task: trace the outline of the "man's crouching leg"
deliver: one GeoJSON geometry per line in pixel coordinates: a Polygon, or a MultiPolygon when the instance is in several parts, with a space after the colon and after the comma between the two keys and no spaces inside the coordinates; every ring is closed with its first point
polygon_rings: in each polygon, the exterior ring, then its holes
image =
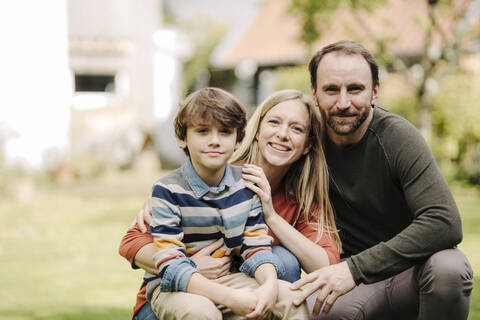
{"type": "Polygon", "coordinates": [[[422,265],[417,266],[417,278],[419,290],[419,312],[418,319],[422,320],[429,319],[456,319],[460,320],[467,319],[470,308],[471,298],[471,294],[473,287],[473,271],[465,255],[459,249],[446,249],[438,252],[434,254],[422,265]]]}
{"type": "Polygon", "coordinates": [[[194,320],[218,320],[222,320],[222,314],[211,300],[203,296],[184,292],[161,292],[159,286],[153,292],[151,304],[152,308],[158,319],[173,320],[181,319],[185,320],[189,319],[194,320]]]}

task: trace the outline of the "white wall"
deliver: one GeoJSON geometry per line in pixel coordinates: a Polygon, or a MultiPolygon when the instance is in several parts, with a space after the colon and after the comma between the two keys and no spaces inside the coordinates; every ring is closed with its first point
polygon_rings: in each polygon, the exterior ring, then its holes
{"type": "Polygon", "coordinates": [[[21,162],[32,168],[43,168],[66,151],[68,139],[69,113],[71,94],[71,78],[68,62],[67,16],[66,0],[51,0],[47,1],[29,0],[1,0],[0,5],[0,40],[2,44],[0,51],[0,140],[8,136],[3,150],[9,162],[21,162]]]}

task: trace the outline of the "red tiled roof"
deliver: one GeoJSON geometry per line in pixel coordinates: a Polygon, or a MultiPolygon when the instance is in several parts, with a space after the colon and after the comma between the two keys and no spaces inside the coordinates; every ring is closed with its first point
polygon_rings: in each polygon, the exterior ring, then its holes
{"type": "MultiPolygon", "coordinates": [[[[379,7],[370,13],[362,11],[357,12],[359,21],[349,9],[338,9],[333,18],[333,23],[323,33],[321,39],[312,47],[316,50],[327,44],[344,39],[350,39],[360,42],[368,49],[373,50],[374,44],[373,39],[384,38],[393,39],[388,46],[388,50],[400,54],[418,54],[422,49],[426,34],[419,21],[426,18],[427,10],[427,5],[425,1],[411,0],[392,0],[387,4],[379,7]],[[368,28],[362,28],[359,20],[368,28]]],[[[310,55],[305,44],[299,40],[301,29],[301,24],[298,17],[287,12],[290,5],[290,0],[267,0],[243,34],[233,41],[229,39],[232,45],[213,61],[214,65],[221,68],[231,68],[244,60],[253,59],[259,66],[306,63],[310,55]]],[[[439,42],[438,34],[434,39],[439,42]]],[[[449,33],[449,26],[444,26],[449,33]]]]}

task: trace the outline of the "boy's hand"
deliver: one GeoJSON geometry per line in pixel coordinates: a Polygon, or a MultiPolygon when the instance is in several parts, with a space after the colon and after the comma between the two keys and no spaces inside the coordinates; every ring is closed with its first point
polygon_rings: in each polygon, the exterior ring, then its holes
{"type": "Polygon", "coordinates": [[[224,242],[223,237],[204,248],[199,251],[190,257],[194,262],[197,266],[197,268],[202,275],[209,279],[216,279],[222,276],[224,276],[230,273],[231,261],[231,256],[225,256],[221,258],[213,258],[211,255],[214,251],[222,246],[224,242]]]}
{"type": "Polygon", "coordinates": [[[229,308],[236,314],[243,316],[245,316],[255,310],[257,303],[257,296],[252,289],[244,288],[238,289],[232,289],[232,294],[226,297],[225,305],[229,308]]]}
{"type": "Polygon", "coordinates": [[[151,194],[150,194],[144,203],[143,207],[142,208],[137,215],[133,220],[129,228],[129,229],[133,229],[137,223],[141,232],[146,233],[148,230],[145,224],[150,225],[152,221],[152,211],[151,194]]]}
{"type": "Polygon", "coordinates": [[[257,299],[257,303],[254,311],[246,315],[246,319],[252,319],[266,315],[268,312],[272,311],[275,304],[277,300],[278,294],[278,284],[276,280],[272,281],[268,281],[261,285],[261,286],[254,290],[254,294],[256,295],[257,299]]]}

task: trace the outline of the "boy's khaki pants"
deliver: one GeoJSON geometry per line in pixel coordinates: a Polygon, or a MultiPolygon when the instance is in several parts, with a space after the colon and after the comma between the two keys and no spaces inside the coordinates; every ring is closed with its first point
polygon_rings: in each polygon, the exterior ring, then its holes
{"type": "MultiPolygon", "coordinates": [[[[151,304],[153,310],[159,319],[171,320],[178,319],[212,320],[217,319],[245,319],[235,314],[229,309],[224,306],[217,305],[207,298],[200,295],[192,294],[184,292],[161,292],[159,286],[153,292],[151,304]]],[[[282,280],[278,280],[278,298],[272,312],[267,319],[309,319],[309,313],[308,308],[305,302],[296,308],[292,302],[299,293],[289,289],[290,283],[286,282],[282,280]]],[[[256,280],[242,273],[235,273],[212,280],[218,283],[235,289],[244,288],[257,288],[259,285],[256,280]]]]}

